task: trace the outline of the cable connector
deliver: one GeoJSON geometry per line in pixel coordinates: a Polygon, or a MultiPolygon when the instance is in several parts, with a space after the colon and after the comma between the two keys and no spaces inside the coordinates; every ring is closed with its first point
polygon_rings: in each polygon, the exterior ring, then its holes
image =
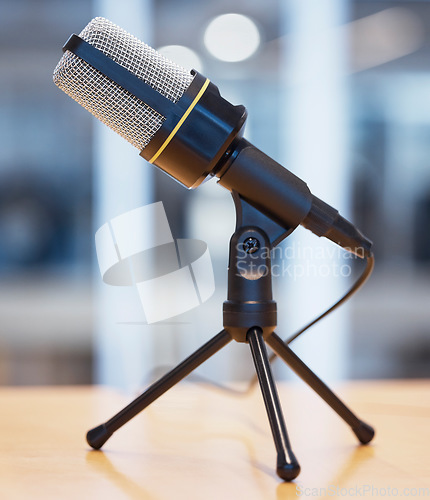
{"type": "Polygon", "coordinates": [[[337,244],[361,258],[369,257],[371,253],[372,242],[365,237],[353,224],[340,215],[338,211],[317,197],[313,196],[311,209],[302,223],[302,225],[318,236],[324,236],[337,244]]]}

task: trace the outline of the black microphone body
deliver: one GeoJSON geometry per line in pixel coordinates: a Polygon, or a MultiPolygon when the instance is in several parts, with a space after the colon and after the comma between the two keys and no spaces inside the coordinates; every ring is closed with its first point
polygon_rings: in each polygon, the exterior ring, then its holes
{"type": "Polygon", "coordinates": [[[188,188],[196,188],[208,177],[218,177],[222,186],[239,194],[242,198],[291,233],[300,224],[320,236],[324,236],[362,258],[371,255],[371,242],[333,208],[311,194],[305,182],[242,138],[247,113],[243,106],[234,106],[221,96],[217,87],[206,78],[195,71],[177,75],[179,68],[170,69],[174,63],[162,59],[158,53],[105,19],[96,17],[82,32],[89,41],[95,32],[97,42],[102,31],[106,30],[103,50],[99,49],[77,35],[72,35],[63,48],[65,54],[54,72],[55,83],[96,116],[140,149],[140,155],[188,188]],[[95,76],[89,77],[88,90],[81,78],[89,73],[86,68],[83,74],[74,73],[79,64],[89,65],[95,76]],[[113,106],[106,106],[106,99],[115,99],[117,92],[122,92],[113,106]],[[140,129],[145,129],[143,144],[136,138],[140,129]],[[148,58],[134,71],[135,60],[148,58]],[[176,81],[183,86],[183,92],[176,92],[176,81]],[[116,54],[122,50],[125,54],[122,61],[116,54]],[[113,90],[106,96],[106,88],[109,84],[113,90]],[[156,74],[161,68],[164,72],[161,76],[156,74]],[[172,88],[166,92],[164,86],[172,88]]]}
{"type": "MultiPolygon", "coordinates": [[[[163,146],[183,115],[172,113],[141,152],[141,156],[157,166],[186,187],[192,189],[197,187],[209,176],[218,176],[220,185],[241,195],[245,200],[291,233],[298,225],[302,225],[318,236],[323,236],[362,258],[370,255],[372,243],[352,224],[340,215],[337,210],[313,195],[305,182],[250,143],[242,137],[247,114],[245,107],[232,105],[221,96],[217,87],[209,82],[207,89],[159,156],[156,154],[163,146]]],[[[177,104],[183,113],[187,109],[206,79],[196,71],[192,83],[177,104]]]]}
{"type": "Polygon", "coordinates": [[[268,216],[277,223],[291,232],[300,224],[318,236],[324,236],[349,251],[362,258],[370,256],[372,243],[352,224],[340,215],[338,211],[318,198],[312,195],[306,183],[244,139],[240,139],[235,145],[231,163],[221,173],[219,184],[230,190],[238,192],[245,200],[268,216]]]}
{"type": "Polygon", "coordinates": [[[219,177],[219,184],[231,191],[235,191],[256,208],[260,210],[287,230],[296,228],[310,211],[312,203],[312,195],[304,182],[244,139],[242,135],[247,115],[246,110],[243,106],[234,106],[223,98],[214,84],[209,83],[207,88],[188,116],[159,155],[157,153],[170,135],[206,80],[203,76],[195,72],[194,80],[177,104],[182,113],[171,114],[141,153],[142,157],[154,164],[188,188],[196,188],[209,176],[219,177]]]}

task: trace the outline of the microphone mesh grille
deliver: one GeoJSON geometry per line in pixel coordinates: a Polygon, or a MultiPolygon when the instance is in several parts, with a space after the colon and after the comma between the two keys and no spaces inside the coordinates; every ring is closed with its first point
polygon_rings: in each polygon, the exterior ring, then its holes
{"type": "MultiPolygon", "coordinates": [[[[96,117],[140,150],[144,149],[165,120],[165,118],[142,101],[124,89],[70,51],[66,51],[54,71],[54,83],[96,117]]],[[[175,103],[181,98],[193,79],[193,75],[169,60],[153,49],[113,23],[106,19],[98,17],[92,20],[83,30],[79,36],[119,64],[151,86],[160,93],[175,103]]]]}

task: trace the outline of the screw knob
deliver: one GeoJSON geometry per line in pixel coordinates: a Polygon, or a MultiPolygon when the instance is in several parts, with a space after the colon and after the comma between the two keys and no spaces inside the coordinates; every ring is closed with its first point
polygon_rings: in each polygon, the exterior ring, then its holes
{"type": "Polygon", "coordinates": [[[260,247],[260,243],[258,239],[254,237],[248,237],[243,243],[243,248],[246,253],[251,254],[252,254],[258,251],[260,247]]]}

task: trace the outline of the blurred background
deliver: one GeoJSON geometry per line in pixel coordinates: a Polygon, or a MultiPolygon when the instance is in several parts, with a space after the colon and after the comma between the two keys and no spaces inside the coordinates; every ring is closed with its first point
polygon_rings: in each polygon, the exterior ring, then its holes
{"type": "MultiPolygon", "coordinates": [[[[430,1],[329,0],[139,0],[108,1],[0,0],[0,385],[105,383],[132,390],[183,358],[222,329],[222,302],[225,298],[228,240],[234,229],[235,213],[229,193],[211,181],[191,193],[146,163],[133,147],[104,127],[52,83],[52,73],[68,35],[80,32],[92,17],[103,15],[188,69],[193,67],[211,79],[229,101],[248,107],[247,139],[305,180],[314,194],[337,207],[374,241],[376,268],[369,282],[346,307],[291,345],[325,379],[429,377],[430,371],[430,1]],[[215,272],[216,292],[206,304],[170,321],[148,326],[132,289],[117,290],[102,283],[95,255],[94,232],[105,222],[129,209],[162,200],[175,238],[197,238],[208,242],[215,272]]],[[[362,267],[340,250],[299,228],[281,247],[281,275],[274,279],[279,312],[278,334],[285,337],[334,302],[345,291],[362,267]]],[[[229,346],[202,367],[200,374],[218,380],[248,380],[253,371],[249,350],[238,344],[229,346]]],[[[277,362],[277,377],[289,377],[288,371],[277,362]]]]}

